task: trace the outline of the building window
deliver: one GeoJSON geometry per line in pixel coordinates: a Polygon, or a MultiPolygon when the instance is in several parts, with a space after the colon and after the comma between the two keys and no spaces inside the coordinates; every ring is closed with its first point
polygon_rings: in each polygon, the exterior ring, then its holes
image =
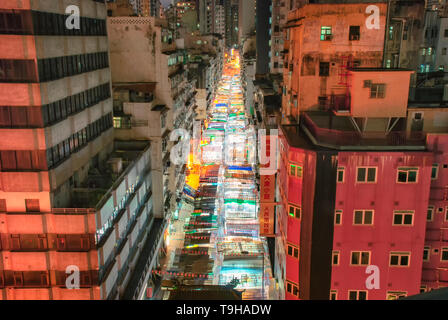
{"type": "Polygon", "coordinates": [[[397,226],[398,225],[407,225],[411,226],[413,225],[414,211],[400,211],[396,210],[393,214],[393,225],[397,226]]]}
{"type": "Polygon", "coordinates": [[[385,91],[386,85],[384,84],[376,84],[372,83],[370,87],[370,98],[384,98],[385,96],[385,91]]]}
{"type": "Polygon", "coordinates": [[[342,183],[344,182],[344,178],[345,168],[343,167],[338,167],[337,172],[337,182],[342,183]]]}
{"type": "Polygon", "coordinates": [[[333,251],[332,254],[332,265],[336,265],[335,266],[339,265],[340,252],[338,251],[333,251]]]}
{"type": "Polygon", "coordinates": [[[25,199],[26,212],[40,212],[40,208],[39,201],[38,199],[25,199]]]}
{"type": "Polygon", "coordinates": [[[349,31],[349,40],[352,41],[360,40],[360,26],[350,26],[349,31]]]}
{"type": "Polygon", "coordinates": [[[398,168],[397,182],[400,183],[415,183],[417,182],[418,174],[418,168],[398,168]]]}
{"type": "Polygon", "coordinates": [[[445,248],[441,248],[441,261],[448,261],[448,247],[443,247],[445,248]]]}
{"type": "Polygon", "coordinates": [[[298,297],[298,286],[295,284],[289,281],[286,281],[286,291],[291,294],[297,297],[298,297]]]}
{"type": "Polygon", "coordinates": [[[300,219],[301,217],[301,208],[293,205],[289,205],[289,209],[288,212],[291,217],[296,217],[294,218],[300,219]]]}
{"type": "Polygon", "coordinates": [[[332,38],[332,27],[328,26],[322,26],[321,29],[321,33],[320,40],[323,41],[331,40],[332,38]]]}
{"type": "Polygon", "coordinates": [[[376,181],[376,174],[377,168],[375,167],[358,167],[357,170],[357,182],[366,183],[375,183],[376,181]]]}
{"type": "Polygon", "coordinates": [[[349,290],[348,292],[349,300],[367,300],[367,291],[365,290],[349,290]]]}
{"type": "Polygon", "coordinates": [[[393,28],[394,30],[393,26],[390,26],[389,29],[389,34],[388,32],[389,36],[389,40],[393,40],[394,36],[394,32],[393,28]]]}
{"type": "Polygon", "coordinates": [[[298,259],[299,250],[298,249],[296,246],[290,245],[288,243],[287,250],[288,255],[294,258],[298,259]]]}
{"type": "Polygon", "coordinates": [[[342,215],[343,211],[341,210],[335,210],[335,219],[334,224],[337,225],[341,225],[342,223],[342,215]]]}
{"type": "Polygon", "coordinates": [[[355,266],[366,266],[370,264],[370,251],[352,251],[351,254],[351,260],[350,265],[355,266]]]}
{"type": "Polygon", "coordinates": [[[373,210],[355,210],[354,213],[354,217],[353,224],[356,225],[373,225],[373,210]]]}
{"type": "Polygon", "coordinates": [[[319,65],[319,76],[329,76],[329,62],[320,62],[319,65]]]}
{"type": "Polygon", "coordinates": [[[390,255],[390,266],[399,266],[406,267],[410,265],[410,255],[412,255],[408,252],[391,252],[390,255]]]}
{"type": "Polygon", "coordinates": [[[0,212],[7,212],[6,201],[6,199],[0,199],[0,212]]]}
{"type": "Polygon", "coordinates": [[[445,38],[448,37],[448,29],[445,29],[444,32],[444,36],[445,38]]]}
{"type": "Polygon", "coordinates": [[[434,206],[429,206],[427,210],[427,221],[433,221],[434,206]]]}
{"type": "Polygon", "coordinates": [[[446,55],[447,53],[447,48],[442,48],[442,55],[446,55]]]}
{"type": "Polygon", "coordinates": [[[290,167],[290,176],[293,176],[301,178],[302,176],[302,167],[300,166],[291,164],[290,167]]]}
{"type": "Polygon", "coordinates": [[[337,290],[331,290],[330,293],[330,300],[337,300],[337,290]]]}
{"type": "Polygon", "coordinates": [[[420,288],[420,293],[425,293],[427,290],[427,286],[426,285],[422,285],[420,288]]]}
{"type": "Polygon", "coordinates": [[[400,298],[405,297],[407,296],[407,292],[389,291],[387,293],[386,299],[389,300],[396,300],[400,298]]]}
{"type": "Polygon", "coordinates": [[[438,174],[439,166],[438,164],[433,164],[431,174],[431,178],[432,180],[436,180],[438,178],[438,174]]]}
{"type": "Polygon", "coordinates": [[[431,248],[430,246],[426,246],[424,247],[423,256],[423,261],[429,261],[430,259],[430,254],[431,248]]]}
{"type": "Polygon", "coordinates": [[[448,221],[448,207],[446,207],[445,212],[445,221],[448,221]]]}

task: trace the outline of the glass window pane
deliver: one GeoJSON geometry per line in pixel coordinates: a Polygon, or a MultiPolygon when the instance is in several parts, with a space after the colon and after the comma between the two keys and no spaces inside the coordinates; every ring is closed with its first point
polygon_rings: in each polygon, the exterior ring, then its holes
{"type": "Polygon", "coordinates": [[[352,256],[351,263],[353,265],[357,265],[359,264],[359,260],[360,256],[359,258],[360,253],[358,252],[352,252],[352,256]]]}
{"type": "Polygon", "coordinates": [[[404,217],[404,224],[408,225],[412,225],[413,217],[413,215],[411,214],[406,214],[404,217]]]}
{"type": "Polygon", "coordinates": [[[370,253],[368,252],[362,252],[361,259],[361,264],[364,265],[368,265],[369,263],[369,259],[370,253]]]}
{"type": "Polygon", "coordinates": [[[365,211],[364,220],[364,224],[372,224],[373,220],[373,212],[371,211],[365,211]]]}
{"type": "Polygon", "coordinates": [[[376,176],[376,168],[368,168],[368,174],[367,181],[371,182],[375,182],[376,176]]]}
{"type": "Polygon", "coordinates": [[[366,168],[358,168],[357,177],[357,181],[360,182],[364,182],[366,178],[366,168]]]}
{"type": "Polygon", "coordinates": [[[392,255],[390,258],[390,265],[398,265],[399,257],[396,255],[392,255]]]}
{"type": "Polygon", "coordinates": [[[354,219],[354,223],[357,224],[362,224],[362,220],[363,212],[361,211],[355,211],[354,215],[355,215],[354,219]]]}
{"type": "Polygon", "coordinates": [[[402,216],[403,218],[402,214],[395,214],[394,217],[394,224],[398,225],[402,224],[402,216]]]}
{"type": "Polygon", "coordinates": [[[401,182],[407,182],[407,172],[403,171],[399,171],[398,176],[398,181],[401,182]]]}
{"type": "Polygon", "coordinates": [[[417,171],[411,170],[413,171],[409,171],[408,174],[408,182],[416,182],[417,178],[417,171]]]}

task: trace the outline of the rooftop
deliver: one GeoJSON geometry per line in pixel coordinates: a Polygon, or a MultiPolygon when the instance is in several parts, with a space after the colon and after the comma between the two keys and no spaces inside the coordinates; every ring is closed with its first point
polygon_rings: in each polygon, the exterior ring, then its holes
{"type": "MultiPolygon", "coordinates": [[[[291,141],[291,145],[300,147],[304,142],[301,135],[305,136],[313,145],[324,148],[340,150],[404,150],[426,150],[426,139],[425,134],[420,132],[410,135],[403,131],[366,131],[360,132],[354,119],[348,116],[336,116],[329,112],[319,111],[301,113],[300,130],[298,125],[294,125],[282,126],[283,130],[289,141],[291,141]]],[[[385,119],[369,119],[369,121],[380,121],[385,119]]]]}

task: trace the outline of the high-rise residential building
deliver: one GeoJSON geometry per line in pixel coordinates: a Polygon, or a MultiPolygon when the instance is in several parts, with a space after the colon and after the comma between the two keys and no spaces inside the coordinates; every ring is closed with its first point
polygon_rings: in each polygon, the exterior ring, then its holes
{"type": "Polygon", "coordinates": [[[348,106],[349,99],[348,90],[350,83],[350,75],[346,72],[346,68],[359,67],[381,67],[383,55],[387,7],[386,3],[375,3],[379,9],[379,29],[368,29],[365,23],[366,19],[365,14],[366,4],[361,2],[346,4],[341,2],[329,4],[325,3],[307,4],[288,13],[288,21],[284,28],[284,60],[282,109],[284,122],[294,122],[298,120],[299,111],[321,110],[329,103],[339,103],[338,107],[341,111],[348,106]],[[316,35],[310,38],[308,34],[316,35]]]}
{"type": "Polygon", "coordinates": [[[443,86],[435,86],[431,87],[418,87],[415,95],[415,99],[409,102],[406,128],[411,136],[427,133],[427,149],[434,153],[431,175],[431,183],[426,223],[425,244],[423,256],[423,267],[421,283],[421,292],[428,291],[448,286],[448,192],[447,173],[448,165],[446,160],[448,151],[448,113],[445,107],[448,100],[447,90],[443,86]]]}
{"type": "Polygon", "coordinates": [[[239,45],[238,41],[239,11],[239,0],[224,0],[225,16],[225,32],[226,46],[230,48],[239,45]]]}
{"type": "Polygon", "coordinates": [[[277,176],[277,200],[283,204],[277,212],[277,230],[275,267],[281,296],[287,299],[394,299],[402,296],[416,294],[420,291],[425,240],[427,210],[433,166],[433,153],[426,150],[426,138],[423,132],[406,133],[407,102],[412,70],[382,67],[386,28],[387,3],[375,2],[380,11],[380,30],[367,29],[365,22],[366,2],[319,2],[302,4],[288,14],[288,21],[285,27],[283,107],[283,122],[291,122],[280,127],[280,164],[277,176]],[[368,289],[366,269],[369,265],[377,266],[380,274],[379,289],[368,289]],[[309,38],[313,33],[317,38],[309,38]]]}
{"type": "Polygon", "coordinates": [[[256,42],[257,48],[256,73],[260,75],[266,75],[269,71],[269,66],[270,40],[270,36],[271,8],[271,0],[256,0],[256,18],[255,22],[256,28],[256,42]]]}
{"type": "Polygon", "coordinates": [[[283,74],[283,60],[284,38],[283,28],[287,21],[287,14],[293,8],[290,8],[290,1],[278,0],[273,0],[271,6],[271,11],[272,13],[271,18],[270,41],[270,73],[275,74],[283,74]]]}
{"type": "Polygon", "coordinates": [[[68,29],[66,25],[66,7],[59,1],[25,1],[7,0],[0,4],[0,46],[0,136],[1,182],[0,193],[1,248],[0,255],[0,286],[2,299],[114,299],[120,297],[129,285],[130,274],[144,247],[160,245],[150,235],[155,227],[158,231],[163,225],[161,221],[155,222],[151,207],[150,146],[149,142],[119,141],[114,139],[108,41],[106,27],[106,6],[102,1],[80,0],[71,2],[80,9],[80,28],[68,29]],[[79,270],[80,289],[73,291],[67,277],[79,270]]]}
{"type": "Polygon", "coordinates": [[[171,163],[170,151],[173,143],[170,139],[170,133],[175,129],[184,129],[191,133],[195,116],[194,108],[195,104],[195,81],[188,81],[188,55],[184,49],[177,49],[172,37],[172,31],[165,20],[149,17],[114,17],[108,19],[109,34],[112,68],[112,79],[114,91],[115,114],[116,128],[120,135],[129,136],[135,139],[150,139],[153,147],[153,155],[154,211],[157,217],[167,215],[176,210],[181,196],[175,192],[182,192],[185,174],[185,165],[171,163]],[[152,33],[150,41],[147,40],[149,29],[152,33]]]}
{"type": "Polygon", "coordinates": [[[224,39],[225,36],[225,32],[226,28],[225,21],[225,12],[224,1],[222,0],[215,4],[215,28],[214,33],[220,34],[224,39]]]}
{"type": "Polygon", "coordinates": [[[238,43],[241,44],[249,37],[254,33],[255,29],[255,14],[256,0],[239,0],[239,6],[238,4],[239,9],[238,26],[238,43]]]}

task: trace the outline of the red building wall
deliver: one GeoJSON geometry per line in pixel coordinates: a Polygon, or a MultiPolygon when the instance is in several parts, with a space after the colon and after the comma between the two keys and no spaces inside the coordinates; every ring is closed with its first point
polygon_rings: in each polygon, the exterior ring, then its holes
{"type": "MultiPolygon", "coordinates": [[[[347,300],[349,290],[367,290],[367,299],[386,299],[388,292],[404,292],[408,295],[419,294],[426,223],[426,216],[431,178],[432,156],[431,152],[337,152],[337,167],[344,167],[344,181],[336,184],[334,210],[342,210],[342,224],[330,226],[333,231],[331,247],[340,252],[339,265],[332,266],[330,261],[327,267],[331,273],[330,290],[337,290],[337,299],[347,300]],[[380,288],[368,290],[366,284],[367,277],[366,266],[350,266],[351,251],[370,251],[370,265],[378,265],[380,273],[380,288]],[[414,210],[413,224],[409,226],[393,226],[394,210],[414,210]],[[399,167],[409,167],[418,168],[417,183],[398,183],[397,178],[399,167]],[[357,168],[364,166],[376,167],[376,183],[357,183],[357,168]],[[373,225],[353,225],[354,210],[367,210],[374,210],[373,225]],[[410,265],[406,267],[389,266],[390,252],[410,252],[410,265]]],[[[284,260],[277,263],[285,269],[285,281],[298,285],[301,299],[309,299],[313,285],[311,277],[314,256],[312,250],[319,250],[312,245],[319,236],[318,232],[329,232],[320,228],[320,221],[312,218],[316,213],[315,197],[322,191],[316,188],[317,151],[289,146],[286,137],[280,134],[281,158],[277,180],[283,210],[278,210],[278,241],[282,241],[285,249],[284,260]],[[288,173],[291,164],[301,165],[303,170],[302,178],[291,177],[288,173]],[[292,217],[287,213],[290,204],[301,206],[301,218],[292,217]],[[298,247],[300,253],[298,259],[287,254],[289,244],[298,247]]],[[[297,299],[300,297],[289,293],[285,284],[285,299],[297,299]]],[[[334,179],[335,175],[327,178],[334,179]]]]}
{"type": "Polygon", "coordinates": [[[332,290],[337,290],[337,299],[348,299],[348,290],[367,290],[365,282],[369,275],[365,273],[367,266],[350,266],[350,259],[351,251],[370,251],[370,265],[375,265],[379,267],[380,274],[380,288],[368,290],[368,299],[386,299],[388,291],[406,292],[410,295],[419,293],[426,220],[426,212],[429,195],[430,175],[432,163],[432,154],[424,152],[340,152],[338,156],[338,167],[344,167],[344,181],[337,183],[335,210],[342,210],[342,224],[334,226],[333,250],[340,252],[339,265],[332,267],[332,275],[331,286],[332,290]],[[356,169],[363,166],[377,167],[377,183],[357,183],[356,169]],[[393,226],[393,210],[415,210],[413,225],[399,226],[393,226]],[[398,167],[418,167],[417,183],[397,183],[397,171],[398,167]],[[399,267],[389,266],[390,252],[411,252],[409,267],[399,267]],[[354,210],[374,210],[373,219],[373,225],[354,225],[354,210]]]}
{"type": "Polygon", "coordinates": [[[434,162],[437,166],[436,171],[432,177],[431,184],[429,204],[428,209],[432,209],[432,213],[428,219],[427,224],[425,242],[425,246],[428,251],[428,258],[423,261],[422,284],[422,290],[426,291],[443,287],[448,287],[448,259],[444,259],[448,253],[444,255],[443,252],[448,251],[448,134],[428,134],[427,139],[428,149],[434,152],[434,162]]]}

